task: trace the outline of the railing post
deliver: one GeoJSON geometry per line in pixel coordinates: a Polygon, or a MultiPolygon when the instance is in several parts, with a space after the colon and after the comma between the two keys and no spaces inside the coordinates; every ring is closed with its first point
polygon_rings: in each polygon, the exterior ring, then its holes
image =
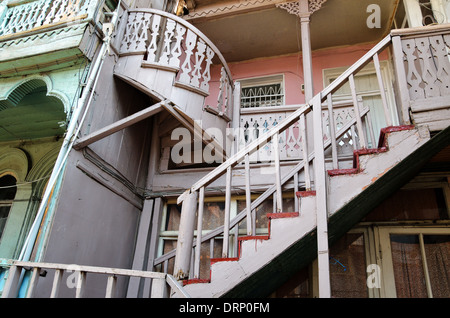
{"type": "Polygon", "coordinates": [[[195,252],[194,269],[194,278],[199,278],[200,272],[200,263],[201,251],[202,231],[203,219],[204,201],[204,197],[205,187],[201,187],[200,189],[199,202],[197,222],[197,236],[195,252]]]}
{"type": "Polygon", "coordinates": [[[179,232],[176,250],[174,269],[174,274],[173,276],[179,280],[187,279],[189,277],[189,273],[191,260],[191,254],[193,245],[195,221],[197,204],[198,192],[188,193],[182,203],[182,207],[180,221],[179,232]]]}
{"type": "Polygon", "coordinates": [[[276,192],[276,212],[278,213],[282,212],[283,208],[282,207],[282,188],[281,179],[280,164],[279,143],[279,134],[277,133],[276,132],[272,138],[274,157],[275,155],[275,174],[277,191],[276,192]]]}
{"type": "Polygon", "coordinates": [[[400,36],[393,36],[392,38],[394,67],[397,81],[396,87],[398,91],[399,101],[400,105],[398,107],[400,110],[400,115],[402,120],[402,124],[406,125],[410,123],[409,111],[410,105],[410,98],[409,94],[405,68],[404,61],[404,55],[400,36]]]}
{"type": "Polygon", "coordinates": [[[328,217],[327,202],[326,183],[325,164],[322,119],[321,98],[321,92],[313,98],[313,112],[314,134],[314,151],[315,153],[314,166],[315,177],[314,181],[316,192],[316,205],[317,227],[318,266],[319,292],[319,297],[324,298],[329,298],[331,294],[329,270],[328,233],[328,217]]]}
{"type": "Polygon", "coordinates": [[[13,298],[17,297],[18,291],[18,287],[20,280],[20,276],[22,271],[22,267],[21,267],[14,265],[9,268],[8,277],[4,286],[2,294],[2,298],[13,298]]]}
{"type": "Polygon", "coordinates": [[[222,256],[223,258],[227,258],[229,253],[229,241],[230,219],[231,197],[231,189],[232,175],[231,166],[227,168],[226,179],[225,201],[224,224],[224,230],[223,243],[222,256]]]}

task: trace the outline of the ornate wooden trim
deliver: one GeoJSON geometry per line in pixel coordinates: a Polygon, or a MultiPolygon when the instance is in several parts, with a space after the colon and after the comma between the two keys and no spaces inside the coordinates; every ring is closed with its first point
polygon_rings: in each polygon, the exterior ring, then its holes
{"type": "Polygon", "coordinates": [[[269,6],[275,6],[285,1],[283,0],[248,0],[246,1],[237,1],[229,2],[225,4],[210,6],[205,7],[192,10],[190,12],[185,18],[188,20],[191,20],[201,18],[206,18],[221,15],[225,15],[254,9],[269,6]]]}
{"type": "MultiPolygon", "coordinates": [[[[277,7],[280,8],[284,9],[290,14],[296,15],[300,17],[302,14],[300,7],[300,1],[296,0],[298,1],[285,2],[285,3],[276,4],[277,7]]],[[[309,0],[308,3],[308,7],[309,15],[311,15],[315,12],[318,11],[327,0],[309,0]]]]}

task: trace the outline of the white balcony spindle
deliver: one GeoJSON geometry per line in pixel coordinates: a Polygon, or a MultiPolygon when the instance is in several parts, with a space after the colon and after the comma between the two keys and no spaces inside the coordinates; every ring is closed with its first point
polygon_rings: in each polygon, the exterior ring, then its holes
{"type": "Polygon", "coordinates": [[[53,281],[52,286],[51,295],[50,293],[50,298],[55,298],[58,296],[59,290],[61,284],[62,278],[64,271],[60,269],[56,269],[55,272],[53,281]]]}
{"type": "Polygon", "coordinates": [[[176,30],[175,43],[172,49],[171,53],[171,57],[169,61],[169,65],[172,67],[176,67],[176,68],[180,67],[180,57],[182,54],[182,49],[181,44],[187,29],[182,25],[178,23],[175,28],[176,30]]]}
{"type": "Polygon", "coordinates": [[[200,88],[208,93],[209,89],[209,82],[211,79],[210,69],[212,62],[212,60],[215,54],[214,50],[213,50],[208,46],[206,49],[206,64],[204,70],[202,74],[202,82],[200,88]]]}
{"type": "MultiPolygon", "coordinates": [[[[149,46],[148,44],[147,57],[147,61],[152,62],[157,62],[156,58],[156,54],[158,47],[158,38],[161,21],[161,16],[157,15],[153,15],[153,18],[151,26],[151,38],[149,46]]],[[[145,49],[146,42],[145,44],[145,42],[146,38],[142,38],[139,42],[142,47],[138,48],[138,50],[145,49]]],[[[145,28],[142,32],[146,37],[147,32],[144,32],[145,28]]]]}
{"type": "Polygon", "coordinates": [[[231,191],[232,173],[232,169],[230,165],[227,169],[226,176],[225,202],[224,228],[223,244],[222,255],[223,259],[228,257],[229,249],[229,242],[230,220],[231,198],[231,191]]]}
{"type": "Polygon", "coordinates": [[[332,154],[332,161],[333,169],[338,169],[337,147],[336,136],[336,124],[335,124],[333,108],[332,95],[328,93],[327,98],[327,104],[329,120],[329,125],[330,135],[332,154]]]}
{"type": "Polygon", "coordinates": [[[304,167],[305,183],[305,187],[308,192],[311,188],[311,180],[309,168],[308,147],[307,147],[306,126],[306,119],[304,114],[303,114],[301,115],[300,116],[300,123],[299,121],[300,127],[301,143],[303,154],[304,167]]]}
{"type": "Polygon", "coordinates": [[[360,109],[357,95],[356,90],[356,88],[353,74],[352,73],[349,77],[349,82],[351,90],[352,98],[353,102],[356,121],[357,130],[358,132],[359,144],[361,148],[368,148],[367,140],[365,134],[365,132],[363,128],[362,121],[360,113],[360,109]]]}
{"type": "Polygon", "coordinates": [[[110,275],[112,276],[108,276],[106,289],[105,298],[113,298],[115,295],[116,288],[117,282],[117,277],[114,275],[110,275]]]}
{"type": "Polygon", "coordinates": [[[191,58],[197,41],[197,36],[194,32],[189,29],[187,32],[186,41],[185,39],[186,48],[184,61],[181,67],[181,73],[179,81],[182,83],[189,84],[190,82],[190,73],[192,70],[191,58]]]}
{"type": "Polygon", "coordinates": [[[163,48],[161,56],[159,60],[159,63],[163,65],[169,65],[169,58],[171,51],[171,44],[173,39],[176,22],[172,20],[168,19],[166,22],[166,26],[164,34],[164,48],[163,48]]]}
{"type": "Polygon", "coordinates": [[[245,156],[245,185],[246,203],[247,225],[247,235],[252,235],[256,232],[254,232],[254,228],[252,226],[251,203],[251,195],[250,174],[250,163],[249,156],[247,153],[245,156]]]}
{"type": "Polygon", "coordinates": [[[281,174],[280,167],[280,160],[279,139],[279,134],[275,133],[272,139],[274,158],[275,169],[276,187],[277,188],[276,195],[276,211],[277,213],[282,212],[283,208],[282,195],[281,174]]]}
{"type": "Polygon", "coordinates": [[[195,253],[194,272],[194,278],[199,278],[200,272],[200,261],[201,251],[202,231],[203,219],[204,203],[205,187],[201,187],[199,191],[199,198],[197,222],[197,236],[195,253]]]}
{"type": "Polygon", "coordinates": [[[190,84],[195,87],[200,87],[200,82],[199,80],[201,76],[201,67],[205,57],[206,44],[203,40],[199,39],[197,42],[197,49],[195,55],[195,63],[191,79],[190,84]]]}
{"type": "Polygon", "coordinates": [[[77,274],[77,278],[76,283],[77,281],[76,288],[76,293],[75,297],[78,298],[83,298],[85,294],[86,279],[87,273],[83,271],[79,270],[77,274]]]}

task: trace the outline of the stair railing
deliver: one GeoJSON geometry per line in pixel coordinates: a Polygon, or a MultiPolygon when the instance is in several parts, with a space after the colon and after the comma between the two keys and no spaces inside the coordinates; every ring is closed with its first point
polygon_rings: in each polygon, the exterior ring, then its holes
{"type": "MultiPolygon", "coordinates": [[[[368,132],[370,127],[368,117],[369,109],[362,106],[361,100],[357,93],[354,77],[363,67],[373,61],[375,67],[387,125],[392,125],[391,115],[388,107],[384,83],[380,72],[379,54],[391,44],[391,37],[387,36],[371,50],[322,91],[314,97],[310,103],[299,108],[265,133],[239,151],[218,167],[202,178],[178,198],[177,204],[182,204],[182,208],[177,246],[176,250],[170,252],[156,259],[153,265],[158,265],[175,256],[174,275],[177,279],[199,278],[200,250],[201,243],[222,236],[222,258],[228,258],[230,247],[230,233],[243,219],[247,218],[247,235],[255,235],[255,229],[251,222],[255,209],[273,195],[277,212],[283,211],[282,203],[282,186],[294,177],[294,192],[298,189],[298,181],[299,172],[303,170],[305,179],[305,190],[311,189],[311,180],[309,174],[310,161],[314,160],[314,186],[316,190],[321,188],[322,195],[317,194],[317,199],[324,203],[318,208],[325,211],[323,215],[326,223],[326,192],[325,181],[326,167],[324,150],[331,147],[331,169],[339,169],[339,163],[337,149],[337,141],[352,128],[354,141],[354,150],[368,148],[370,138],[373,146],[377,144],[373,133],[368,132]],[[249,157],[266,145],[271,143],[273,148],[273,164],[275,171],[275,183],[256,199],[251,202],[250,166],[249,157]],[[225,199],[224,224],[202,236],[202,226],[203,210],[206,188],[216,180],[225,177],[225,199]],[[279,155],[279,136],[287,129],[299,120],[302,137],[303,159],[285,175],[281,175],[279,155]],[[349,83],[352,97],[354,116],[345,126],[336,131],[333,119],[333,94],[346,83],[349,83]],[[246,208],[231,220],[230,212],[233,168],[240,164],[244,166],[246,208]],[[313,110],[314,146],[314,151],[309,152],[307,144],[306,115],[313,110]],[[324,134],[322,106],[326,105],[329,115],[329,138],[324,134]],[[197,222],[196,239],[194,243],[194,230],[197,222]],[[190,271],[192,265],[194,270],[190,271]]],[[[237,229],[233,239],[237,243],[237,229]]]]}

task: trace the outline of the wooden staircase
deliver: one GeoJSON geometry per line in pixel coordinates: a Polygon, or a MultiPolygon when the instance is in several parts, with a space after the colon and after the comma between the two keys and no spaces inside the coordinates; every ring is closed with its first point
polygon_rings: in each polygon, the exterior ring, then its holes
{"type": "MultiPolygon", "coordinates": [[[[238,257],[211,259],[210,279],[206,280],[193,279],[184,281],[185,289],[192,297],[219,297],[233,295],[237,286],[244,290],[239,292],[249,295],[258,295],[258,290],[250,290],[255,287],[251,282],[252,276],[265,268],[266,274],[272,271],[281,272],[285,266],[278,258],[283,252],[296,254],[289,250],[295,249],[299,251],[316,249],[314,247],[308,246],[316,228],[316,191],[299,191],[295,194],[300,198],[300,211],[294,212],[268,213],[267,217],[269,221],[269,235],[255,236],[246,236],[238,238],[238,257]]],[[[328,170],[328,187],[334,190],[329,192],[329,218],[333,217],[346,204],[363,191],[367,191],[370,185],[375,182],[385,173],[428,141],[430,137],[426,129],[417,129],[413,126],[400,126],[383,129],[380,136],[380,143],[376,149],[354,151],[354,169],[328,170]]],[[[307,260],[312,261],[311,256],[315,254],[309,252],[304,255],[307,260]]]]}
{"type": "MultiPolygon", "coordinates": [[[[193,297],[210,297],[262,295],[318,256],[320,290],[328,274],[328,243],[353,226],[368,212],[371,205],[354,205],[361,196],[369,193],[374,199],[366,200],[372,204],[383,197],[370,191],[431,138],[428,130],[410,125],[407,73],[404,62],[408,52],[403,49],[409,45],[401,36],[389,34],[327,87],[276,125],[232,155],[226,161],[196,182],[179,197],[177,203],[182,206],[177,248],[155,259],[151,265],[167,269],[169,260],[174,259],[174,278],[184,281],[187,292],[193,297]],[[387,129],[381,131],[378,147],[373,148],[377,141],[372,128],[369,108],[361,105],[355,83],[355,75],[372,61],[375,67],[387,129]],[[251,170],[256,167],[250,164],[250,157],[267,145],[272,148],[271,152],[274,171],[273,184],[255,199],[250,199],[256,192],[250,180],[251,170]],[[397,121],[392,114],[385,88],[393,83],[384,83],[379,58],[389,48],[393,48],[393,59],[400,100],[400,122],[407,126],[393,126],[397,121]],[[224,224],[208,232],[202,231],[204,202],[210,187],[225,192],[224,224]],[[280,136],[295,124],[299,126],[301,156],[288,170],[280,168],[280,136]],[[333,95],[345,84],[350,86],[353,118],[337,130],[333,120],[337,105],[333,95]],[[233,182],[233,171],[238,165],[245,181],[245,202],[245,208],[231,219],[230,211],[233,182]],[[214,239],[222,241],[222,258],[211,258],[210,279],[200,279],[200,263],[202,244],[210,244],[214,250],[214,239]],[[263,203],[273,197],[276,213],[268,214],[269,230],[267,235],[255,236],[254,211],[263,203]],[[353,141],[353,164],[350,168],[338,153],[337,146],[341,137],[350,131],[353,141]],[[286,213],[283,209],[283,194],[289,181],[298,199],[297,211],[286,213]],[[243,220],[247,221],[246,236],[241,236],[239,225],[243,220]],[[328,112],[329,122],[323,123],[323,111],[328,112]],[[326,161],[325,150],[331,155],[326,161]],[[306,191],[299,191],[299,185],[306,191]]],[[[239,86],[233,83],[227,64],[218,50],[201,32],[181,19],[153,9],[136,9],[127,12],[122,21],[116,39],[120,57],[114,69],[115,76],[151,96],[176,118],[192,131],[196,120],[203,121],[203,127],[216,127],[223,132],[229,124],[238,125],[238,112],[232,112],[239,104],[238,94],[239,86]],[[214,58],[221,68],[220,82],[216,84],[210,81],[214,58]],[[210,92],[218,92],[218,98],[211,97],[210,92]],[[210,101],[217,105],[210,106],[210,101]]]]}
{"type": "Polygon", "coordinates": [[[382,77],[379,58],[388,49],[392,49],[397,88],[402,104],[406,99],[408,82],[404,79],[409,76],[405,67],[407,40],[396,34],[389,34],[327,87],[276,125],[238,151],[219,166],[190,187],[177,200],[182,206],[177,248],[155,259],[154,266],[162,265],[175,257],[173,275],[179,280],[184,281],[186,289],[192,297],[235,297],[266,296],[301,268],[318,259],[319,297],[330,297],[329,268],[329,245],[359,222],[367,213],[394,191],[401,187],[435,149],[422,150],[432,141],[427,126],[412,126],[408,116],[409,103],[398,105],[401,112],[399,119],[392,115],[385,88],[393,83],[386,83],[382,77]],[[355,75],[372,61],[375,66],[386,125],[377,139],[371,126],[370,110],[361,105],[355,82],[355,75]],[[255,166],[250,165],[250,157],[267,145],[272,146],[273,183],[254,200],[250,196],[255,193],[250,176],[255,166]],[[216,188],[220,185],[225,195],[224,225],[206,233],[202,232],[203,205],[210,186],[216,188]],[[289,171],[280,169],[280,136],[294,124],[298,125],[301,141],[301,157],[289,171]],[[346,83],[350,87],[353,116],[348,123],[338,129],[333,121],[336,102],[333,95],[346,83]],[[231,191],[233,184],[233,171],[238,165],[245,180],[245,208],[234,217],[230,218],[231,191]],[[210,279],[200,280],[201,245],[209,243],[212,250],[216,239],[222,242],[222,257],[217,260],[211,256],[210,279]],[[267,200],[273,198],[275,214],[269,214],[269,234],[255,237],[254,211],[267,200]],[[337,151],[339,140],[349,131],[353,141],[353,160],[350,165],[337,151]],[[283,194],[291,189],[300,200],[293,213],[287,213],[283,208],[283,194]],[[247,221],[246,235],[242,236],[239,225],[243,220],[247,221]],[[323,122],[323,111],[328,111],[329,122],[323,122]],[[401,122],[401,126],[395,126],[394,122],[401,122]]]}

